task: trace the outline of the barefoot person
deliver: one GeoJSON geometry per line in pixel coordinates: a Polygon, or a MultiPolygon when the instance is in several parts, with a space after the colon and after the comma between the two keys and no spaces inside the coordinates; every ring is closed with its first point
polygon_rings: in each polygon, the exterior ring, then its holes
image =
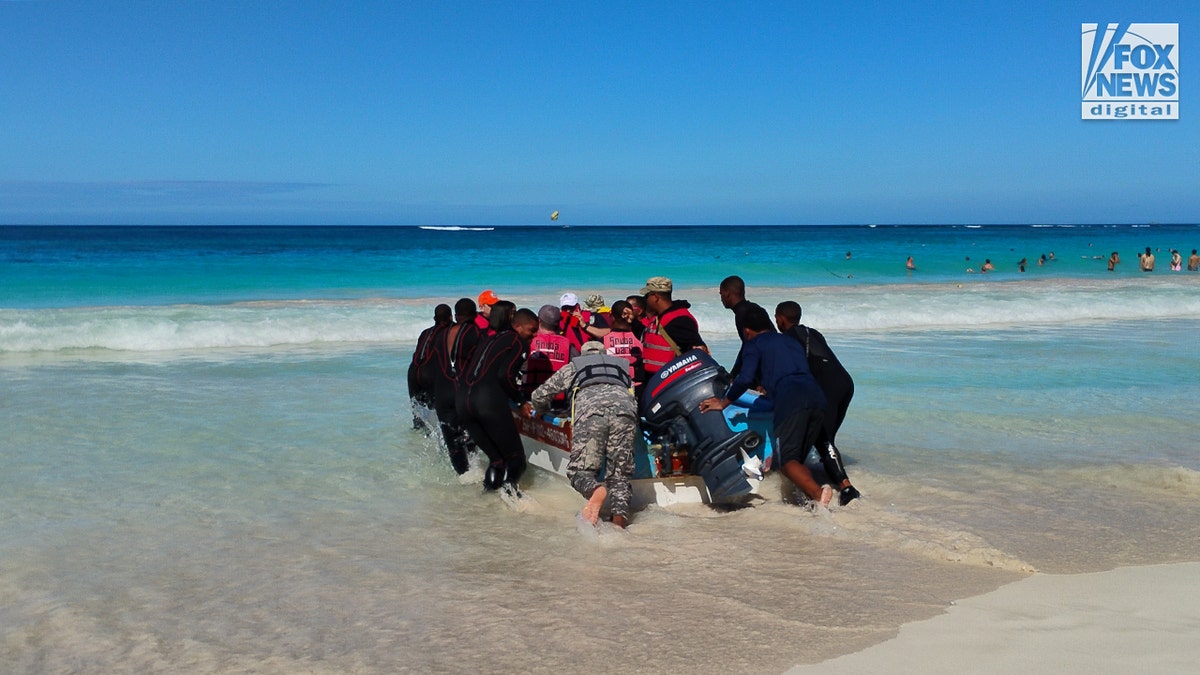
{"type": "Polygon", "coordinates": [[[572,396],[573,426],[571,453],[567,473],[571,486],[587,499],[582,515],[590,523],[597,524],[604,501],[611,498],[612,523],[622,528],[627,527],[631,494],[630,479],[634,469],[633,445],[637,427],[637,408],[630,387],[629,362],[620,357],[608,355],[602,342],[590,341],[583,345],[581,355],[574,358],[534,391],[530,402],[522,406],[525,414],[531,416],[546,409],[557,393],[568,392],[572,396]],[[602,481],[596,477],[603,468],[606,478],[602,481]]]}
{"type": "Polygon", "coordinates": [[[741,349],[742,371],[729,386],[722,398],[712,397],[699,403],[702,412],[723,410],[746,391],[753,382],[760,382],[774,405],[774,430],[778,438],[782,473],[812,500],[827,504],[832,497],[832,490],[822,490],[804,463],[805,457],[821,435],[827,401],[809,369],[807,356],[798,341],[775,332],[772,322],[765,309],[758,307],[747,311],[743,317],[746,339],[741,349]]]}

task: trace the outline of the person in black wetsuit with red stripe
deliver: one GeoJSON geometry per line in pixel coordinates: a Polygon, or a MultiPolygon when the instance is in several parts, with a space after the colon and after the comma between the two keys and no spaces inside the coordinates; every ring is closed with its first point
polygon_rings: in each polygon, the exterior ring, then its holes
{"type": "Polygon", "coordinates": [[[462,427],[458,418],[456,402],[456,391],[460,374],[482,340],[482,334],[475,321],[476,313],[475,302],[468,298],[462,298],[455,303],[455,324],[440,332],[433,342],[433,401],[439,424],[454,469],[460,476],[469,470],[468,452],[470,445],[470,438],[462,427]]]}
{"type": "Polygon", "coordinates": [[[418,403],[433,407],[433,380],[436,368],[432,358],[434,344],[438,335],[453,323],[451,308],[445,304],[437,304],[434,313],[434,324],[422,331],[418,338],[412,359],[408,370],[407,377],[410,400],[414,408],[413,425],[414,429],[422,429],[424,425],[414,412],[418,403]]]}
{"type": "Polygon", "coordinates": [[[492,491],[507,483],[514,489],[527,466],[523,446],[510,403],[522,403],[524,399],[518,380],[527,355],[529,343],[538,328],[538,316],[528,309],[516,310],[512,302],[499,301],[491,309],[490,326],[497,333],[486,339],[477,349],[460,376],[457,403],[458,414],[462,424],[476,445],[487,454],[490,462],[484,481],[484,487],[492,491]]]}

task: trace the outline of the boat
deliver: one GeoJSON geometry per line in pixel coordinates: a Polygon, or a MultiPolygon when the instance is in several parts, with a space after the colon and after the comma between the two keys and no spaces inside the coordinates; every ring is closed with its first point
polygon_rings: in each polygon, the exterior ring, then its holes
{"type": "MultiPolygon", "coordinates": [[[[694,350],[664,365],[647,383],[640,406],[642,434],[635,447],[631,507],[636,510],[652,505],[668,507],[684,504],[706,504],[736,508],[767,497],[765,486],[779,483],[765,479],[774,465],[769,402],[750,391],[720,413],[699,413],[699,401],[722,394],[729,382],[728,373],[708,354],[694,350]]],[[[570,421],[557,412],[534,418],[524,416],[514,407],[513,418],[520,431],[527,461],[532,466],[566,480],[572,435],[570,421]]],[[[429,431],[437,429],[436,413],[419,404],[415,410],[429,431]]]]}

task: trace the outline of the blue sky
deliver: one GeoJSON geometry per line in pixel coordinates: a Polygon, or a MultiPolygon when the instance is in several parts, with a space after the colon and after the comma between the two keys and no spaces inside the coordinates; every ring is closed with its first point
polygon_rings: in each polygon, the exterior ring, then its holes
{"type": "Polygon", "coordinates": [[[53,2],[0,0],[0,224],[542,224],[555,209],[566,224],[723,224],[1199,222],[1200,218],[1200,112],[1187,66],[1199,2],[663,2],[53,2]],[[1166,122],[1080,120],[1080,23],[1098,21],[1180,23],[1180,120],[1166,122]]]}

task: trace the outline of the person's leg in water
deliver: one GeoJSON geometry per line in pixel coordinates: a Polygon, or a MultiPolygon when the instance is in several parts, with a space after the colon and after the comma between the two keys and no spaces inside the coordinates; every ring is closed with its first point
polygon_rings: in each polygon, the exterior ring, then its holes
{"type": "Polygon", "coordinates": [[[460,424],[453,389],[439,388],[435,393],[435,409],[439,422],[439,427],[453,467],[456,473],[461,476],[469,470],[469,459],[470,437],[460,424]]]}
{"type": "Polygon", "coordinates": [[[592,524],[598,523],[600,511],[608,495],[608,487],[596,478],[603,465],[608,440],[606,419],[601,415],[592,415],[580,416],[573,422],[572,439],[572,450],[567,469],[568,479],[574,489],[588,501],[582,511],[583,518],[592,524]]]}
{"type": "Polygon", "coordinates": [[[617,415],[610,418],[605,462],[606,470],[605,483],[610,496],[612,519],[613,524],[622,528],[627,527],[630,515],[629,506],[632,496],[630,480],[634,470],[633,448],[637,427],[636,417],[624,415],[617,415]]]}
{"type": "MultiPolygon", "coordinates": [[[[777,402],[774,424],[779,443],[781,462],[780,471],[810,499],[827,504],[822,488],[815,480],[803,461],[808,449],[813,446],[822,429],[823,415],[821,410],[814,408],[786,408],[781,402],[777,402]]],[[[831,492],[827,498],[833,497],[831,492]]]]}
{"type": "Polygon", "coordinates": [[[829,398],[831,413],[823,426],[824,439],[818,439],[818,451],[827,473],[832,469],[838,472],[837,478],[830,472],[831,480],[834,480],[839,490],[839,504],[844,507],[862,494],[853,486],[846,473],[843,461],[835,443],[836,434],[844,420],[854,392],[853,381],[839,387],[829,398]],[[825,445],[820,444],[822,440],[826,441],[825,445]]]}

